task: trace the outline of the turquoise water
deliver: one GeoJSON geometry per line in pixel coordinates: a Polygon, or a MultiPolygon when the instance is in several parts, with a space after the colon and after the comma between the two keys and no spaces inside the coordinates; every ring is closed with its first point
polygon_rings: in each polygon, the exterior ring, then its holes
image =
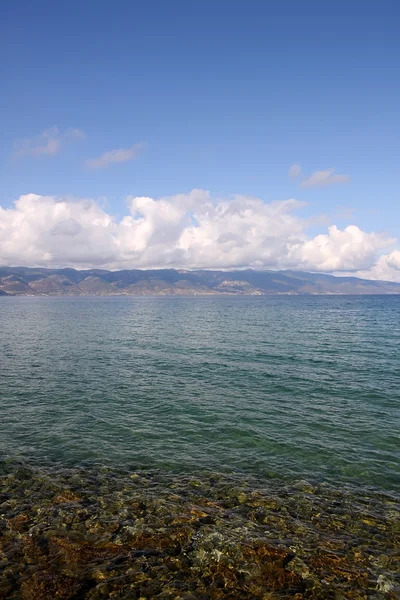
{"type": "Polygon", "coordinates": [[[209,471],[245,473],[263,478],[292,479],[365,486],[394,491],[400,490],[400,297],[328,297],[88,298],[0,298],[0,457],[23,460],[33,464],[75,466],[93,465],[120,468],[152,468],[189,473],[209,471]]]}

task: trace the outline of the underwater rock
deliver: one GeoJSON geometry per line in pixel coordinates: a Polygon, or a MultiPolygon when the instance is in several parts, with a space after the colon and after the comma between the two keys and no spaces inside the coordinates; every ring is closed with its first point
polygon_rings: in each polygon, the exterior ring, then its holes
{"type": "Polygon", "coordinates": [[[127,598],[190,600],[238,599],[271,600],[275,599],[392,600],[400,597],[400,520],[399,499],[391,496],[320,487],[303,482],[289,486],[261,482],[243,477],[218,474],[190,477],[158,472],[115,473],[108,470],[82,469],[45,472],[26,468],[13,471],[9,469],[0,476],[0,598],[20,600],[127,598]]]}

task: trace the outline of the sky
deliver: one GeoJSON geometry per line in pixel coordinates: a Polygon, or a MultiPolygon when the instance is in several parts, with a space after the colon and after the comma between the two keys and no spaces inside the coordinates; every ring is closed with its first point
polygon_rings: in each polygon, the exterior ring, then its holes
{"type": "Polygon", "coordinates": [[[0,265],[97,267],[110,268],[215,268],[296,269],[400,281],[400,210],[399,206],[400,126],[400,5],[397,0],[324,2],[206,0],[195,2],[175,0],[66,2],[15,0],[0,5],[0,79],[0,265]]]}

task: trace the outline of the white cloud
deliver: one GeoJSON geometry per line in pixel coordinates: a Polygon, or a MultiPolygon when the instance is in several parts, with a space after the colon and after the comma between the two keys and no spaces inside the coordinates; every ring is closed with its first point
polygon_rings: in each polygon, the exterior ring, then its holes
{"type": "Polygon", "coordinates": [[[350,175],[340,174],[335,174],[333,169],[329,169],[327,170],[315,171],[310,177],[302,181],[300,185],[303,187],[309,187],[326,186],[344,183],[348,182],[350,179],[350,175]]]}
{"type": "Polygon", "coordinates": [[[302,172],[301,166],[300,165],[295,163],[294,165],[293,163],[289,169],[288,174],[290,178],[296,178],[300,176],[302,172]]]}
{"type": "Polygon", "coordinates": [[[304,243],[299,250],[299,257],[304,265],[309,269],[328,272],[339,271],[354,271],[370,267],[375,263],[378,251],[392,246],[397,240],[386,237],[382,234],[370,233],[365,232],[355,225],[349,225],[343,230],[338,229],[335,224],[328,228],[328,234],[321,234],[304,243]]]}
{"type": "Polygon", "coordinates": [[[81,140],[86,139],[86,135],[80,130],[76,128],[66,130],[62,133],[57,127],[53,127],[43,131],[43,132],[36,136],[31,138],[25,138],[15,141],[14,148],[12,155],[13,158],[21,158],[27,156],[35,157],[46,156],[53,156],[59,153],[63,144],[72,140],[81,140]]]}
{"type": "Polygon", "coordinates": [[[385,279],[400,278],[400,251],[395,249],[395,240],[380,234],[365,232],[353,224],[340,231],[334,224],[326,232],[314,237],[306,235],[310,220],[299,216],[298,211],[304,204],[293,199],[268,203],[257,198],[238,196],[231,199],[215,199],[205,190],[194,190],[189,193],[157,199],[146,197],[131,197],[127,199],[128,214],[118,221],[94,200],[46,197],[34,194],[23,195],[8,209],[0,209],[0,265],[102,267],[111,269],[172,267],[183,268],[237,268],[244,267],[276,269],[290,268],[326,272],[349,271],[385,279]]]}
{"type": "Polygon", "coordinates": [[[387,281],[395,281],[400,282],[400,250],[395,250],[389,254],[385,254],[379,257],[377,261],[370,269],[357,271],[357,276],[368,279],[375,279],[387,281]]]}
{"type": "Polygon", "coordinates": [[[117,163],[125,162],[137,159],[144,147],[144,145],[140,143],[129,148],[123,149],[116,149],[105,152],[97,158],[88,160],[85,163],[86,167],[93,170],[97,169],[101,169],[106,167],[112,164],[117,163]]]}

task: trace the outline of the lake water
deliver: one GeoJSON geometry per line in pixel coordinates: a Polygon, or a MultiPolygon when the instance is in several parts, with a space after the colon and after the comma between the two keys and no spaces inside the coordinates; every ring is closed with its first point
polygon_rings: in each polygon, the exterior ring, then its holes
{"type": "Polygon", "coordinates": [[[320,297],[148,298],[0,298],[0,409],[0,451],[3,456],[21,456],[40,464],[57,462],[70,465],[98,464],[158,467],[183,471],[219,470],[226,471],[239,470],[267,477],[291,477],[339,482],[348,481],[391,489],[400,487],[400,297],[320,297]]]}
{"type": "MultiPolygon", "coordinates": [[[[331,598],[339,588],[346,598],[358,598],[358,589],[378,590],[371,598],[387,598],[386,592],[400,595],[399,563],[394,541],[399,532],[400,452],[400,297],[273,297],[139,298],[128,297],[0,298],[0,455],[1,463],[0,514],[16,525],[10,534],[9,559],[19,576],[0,575],[0,594],[28,598],[53,597],[60,588],[61,598],[104,597],[104,588],[126,597],[157,597],[181,597],[179,577],[167,575],[172,595],[168,596],[160,572],[170,573],[172,556],[180,563],[177,572],[186,573],[187,598],[226,597],[203,590],[225,589],[233,572],[238,598],[263,598],[264,589],[279,590],[289,598],[331,598]],[[25,526],[27,544],[38,539],[35,557],[39,556],[46,536],[47,578],[38,583],[21,550],[21,532],[25,526]],[[118,559],[125,570],[119,581],[115,576],[114,555],[96,554],[95,564],[108,564],[102,575],[93,575],[93,566],[88,570],[88,545],[97,534],[94,554],[102,542],[125,551],[118,559]],[[289,552],[293,573],[282,567],[274,580],[265,573],[259,544],[268,537],[273,552],[289,552]],[[64,537],[73,530],[74,553],[79,530],[86,552],[70,575],[71,551],[64,537]],[[178,546],[160,546],[167,529],[172,541],[180,519],[185,520],[178,546]],[[242,565],[248,560],[253,589],[244,581],[242,565]],[[136,561],[150,560],[137,571],[128,569],[125,561],[136,561]],[[82,532],[76,524],[77,505],[84,524],[82,532]],[[53,574],[55,559],[64,580],[53,574]],[[230,556],[227,572],[219,557],[230,556]],[[250,537],[256,554],[248,559],[250,537]],[[132,543],[139,554],[132,559],[132,543]],[[72,595],[65,591],[67,577],[72,595]]],[[[43,572],[44,559],[39,559],[38,573],[43,572]]]]}

